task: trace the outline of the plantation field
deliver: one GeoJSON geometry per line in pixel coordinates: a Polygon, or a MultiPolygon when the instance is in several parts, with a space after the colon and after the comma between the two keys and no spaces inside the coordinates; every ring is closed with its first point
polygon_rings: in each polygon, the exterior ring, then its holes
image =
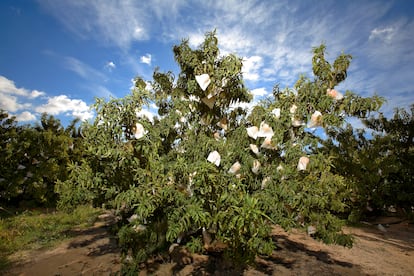
{"type": "MultiPolygon", "coordinates": [[[[414,225],[400,219],[391,217],[382,217],[358,227],[347,227],[345,231],[354,235],[356,244],[351,248],[324,244],[313,239],[304,233],[294,230],[288,233],[276,226],[272,230],[272,238],[279,247],[268,257],[257,257],[254,264],[241,271],[226,264],[218,254],[201,255],[188,253],[182,248],[176,248],[170,255],[148,260],[142,267],[141,275],[414,275],[414,225]],[[381,231],[378,226],[378,222],[385,226],[381,231]]],[[[101,215],[92,227],[81,230],[73,230],[74,237],[52,248],[44,250],[21,251],[13,254],[12,259],[15,263],[5,275],[112,275],[118,273],[121,267],[120,251],[116,245],[115,239],[108,232],[108,225],[111,220],[110,216],[101,215]]]]}
{"type": "Polygon", "coordinates": [[[139,273],[165,275],[413,275],[414,163],[414,103],[409,110],[398,108],[390,119],[379,111],[385,99],[378,95],[363,97],[341,85],[347,76],[352,56],[344,53],[329,61],[324,44],[313,48],[312,68],[313,76],[301,75],[293,86],[281,89],[276,82],[269,97],[255,103],[255,92],[249,90],[243,80],[243,59],[233,54],[220,55],[216,32],[206,33],[204,42],[194,49],[187,39],[173,47],[174,58],[180,69],[180,74],[155,69],[151,81],[135,76],[131,93],[122,98],[97,98],[91,107],[96,115],[93,122],[73,120],[66,128],[52,115],[43,113],[39,123],[33,126],[19,124],[14,117],[0,110],[0,210],[10,213],[0,223],[0,272],[13,263],[10,275],[135,275],[139,273]],[[51,208],[52,213],[14,213],[14,208],[51,208]],[[153,117],[141,114],[147,107],[155,108],[158,115],[153,117]],[[353,229],[346,225],[359,225],[353,229]]]}

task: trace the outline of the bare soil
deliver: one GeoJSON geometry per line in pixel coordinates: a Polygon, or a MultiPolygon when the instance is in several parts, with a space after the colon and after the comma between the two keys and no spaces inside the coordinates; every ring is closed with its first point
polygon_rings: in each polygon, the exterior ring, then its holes
{"type": "Polygon", "coordinates": [[[37,276],[50,275],[54,276],[79,275],[111,275],[120,270],[121,266],[120,250],[117,246],[115,238],[108,232],[110,226],[113,222],[113,218],[108,214],[106,215],[101,215],[93,227],[81,230],[73,229],[70,234],[73,238],[60,244],[55,248],[46,250],[26,251],[19,252],[15,254],[10,258],[14,263],[12,268],[5,275],[37,276]]]}
{"type": "MultiPolygon", "coordinates": [[[[304,233],[297,231],[286,232],[278,227],[273,227],[272,236],[278,247],[270,257],[257,257],[254,265],[248,267],[242,271],[229,265],[218,255],[204,255],[190,254],[182,248],[176,248],[168,260],[162,259],[149,261],[143,266],[143,270],[139,275],[245,275],[249,276],[258,275],[414,275],[414,225],[396,218],[384,217],[358,228],[351,227],[345,228],[346,232],[354,234],[355,242],[353,248],[347,248],[335,245],[326,245],[311,238],[304,233]]],[[[107,231],[109,222],[108,217],[103,217],[91,229],[75,231],[76,236],[53,249],[41,251],[21,252],[12,256],[15,264],[5,275],[113,275],[119,273],[121,266],[120,252],[115,240],[107,231]]]]}

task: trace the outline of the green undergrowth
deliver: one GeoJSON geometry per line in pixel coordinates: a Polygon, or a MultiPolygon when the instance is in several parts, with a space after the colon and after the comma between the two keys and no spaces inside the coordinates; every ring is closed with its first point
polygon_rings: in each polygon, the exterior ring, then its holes
{"type": "Polygon", "coordinates": [[[9,256],[12,254],[21,250],[30,250],[50,247],[65,239],[70,237],[69,230],[75,228],[86,228],[93,225],[102,210],[86,206],[79,206],[73,212],[69,213],[47,209],[33,210],[26,210],[22,212],[14,212],[14,216],[10,216],[10,212],[7,213],[3,207],[0,213],[0,272],[10,266],[9,256]]]}

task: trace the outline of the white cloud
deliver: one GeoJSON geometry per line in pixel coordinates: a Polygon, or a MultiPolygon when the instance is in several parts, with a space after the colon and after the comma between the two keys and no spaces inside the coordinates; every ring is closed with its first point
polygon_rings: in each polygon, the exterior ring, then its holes
{"type": "MultiPolygon", "coordinates": [[[[30,91],[28,89],[16,87],[14,81],[10,80],[3,76],[0,76],[0,108],[10,113],[14,113],[24,109],[24,111],[15,115],[18,121],[32,121],[36,119],[36,115],[32,111],[40,113],[45,112],[52,115],[59,115],[61,114],[78,117],[84,120],[92,118],[93,114],[87,105],[83,100],[75,99],[70,99],[65,95],[56,96],[47,98],[48,100],[46,104],[40,105],[38,103],[32,101],[42,96],[46,96],[46,92],[35,90],[30,91]]],[[[42,97],[41,100],[45,98],[42,97]]]]}
{"type": "Polygon", "coordinates": [[[14,81],[10,80],[3,76],[0,76],[0,93],[5,94],[10,94],[14,95],[27,96],[29,95],[29,91],[27,89],[21,88],[17,88],[15,85],[14,81]]]}
{"type": "Polygon", "coordinates": [[[49,98],[47,103],[36,108],[35,111],[41,113],[46,112],[52,115],[58,115],[64,113],[68,113],[73,116],[80,118],[82,120],[87,120],[93,117],[93,114],[89,107],[83,100],[77,99],[71,99],[64,95],[60,95],[49,98]]]}
{"type": "Polygon", "coordinates": [[[140,57],[140,62],[148,65],[152,65],[151,64],[152,57],[151,54],[147,54],[145,55],[140,57]]]}
{"type": "Polygon", "coordinates": [[[37,98],[37,97],[46,95],[46,93],[42,91],[34,90],[30,93],[30,98],[37,98]]]}
{"type": "Polygon", "coordinates": [[[110,61],[106,63],[105,67],[108,71],[112,72],[111,71],[116,68],[116,66],[114,62],[112,61],[110,61]]]}
{"type": "Polygon", "coordinates": [[[24,104],[18,102],[18,98],[14,96],[0,93],[1,98],[2,98],[0,102],[0,109],[2,109],[9,112],[15,112],[22,109],[30,107],[30,104],[26,103],[22,103],[24,104]]]}
{"type": "Polygon", "coordinates": [[[259,88],[251,90],[251,94],[252,93],[254,97],[259,97],[266,96],[268,93],[265,88],[261,87],[263,88],[259,88]]]}
{"type": "Polygon", "coordinates": [[[242,70],[244,78],[247,80],[257,81],[260,77],[259,73],[259,69],[263,66],[263,61],[262,57],[258,56],[250,56],[252,57],[244,58],[243,61],[243,66],[242,70]]]}
{"type": "Polygon", "coordinates": [[[15,112],[22,109],[31,107],[31,103],[21,103],[26,99],[24,98],[29,98],[33,95],[37,95],[41,92],[35,90],[31,92],[24,88],[18,88],[13,81],[3,76],[0,76],[0,99],[1,97],[0,105],[0,109],[10,112],[15,112]]]}
{"type": "Polygon", "coordinates": [[[16,116],[16,120],[19,122],[32,121],[36,120],[36,116],[30,112],[29,111],[25,111],[19,114],[15,115],[16,116]]]}
{"type": "Polygon", "coordinates": [[[132,37],[137,40],[139,40],[146,36],[145,31],[142,27],[135,27],[135,29],[134,29],[132,37]]]}
{"type": "Polygon", "coordinates": [[[190,34],[189,39],[189,43],[191,47],[197,47],[203,43],[204,41],[204,34],[200,32],[201,33],[194,33],[190,34]]]}

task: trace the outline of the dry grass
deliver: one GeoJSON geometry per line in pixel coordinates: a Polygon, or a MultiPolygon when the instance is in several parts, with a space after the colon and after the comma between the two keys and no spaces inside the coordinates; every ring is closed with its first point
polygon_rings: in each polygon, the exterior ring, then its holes
{"type": "Polygon", "coordinates": [[[81,206],[70,213],[66,213],[53,210],[51,211],[46,209],[18,212],[11,216],[10,213],[2,212],[9,217],[0,218],[0,271],[6,269],[10,264],[8,256],[20,250],[26,250],[43,248],[52,246],[61,241],[70,237],[69,230],[75,227],[84,228],[91,226],[96,220],[98,215],[102,213],[102,210],[93,208],[89,206],[81,206]]]}

